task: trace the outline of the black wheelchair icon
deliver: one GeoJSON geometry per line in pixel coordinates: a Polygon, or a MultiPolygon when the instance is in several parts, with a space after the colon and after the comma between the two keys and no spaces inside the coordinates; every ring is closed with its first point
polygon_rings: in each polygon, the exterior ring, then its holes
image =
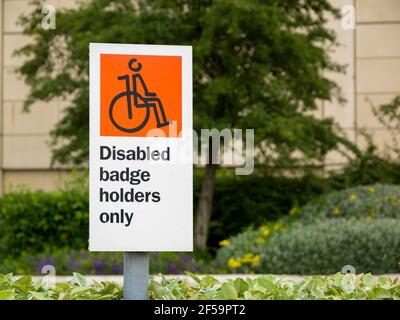
{"type": "Polygon", "coordinates": [[[130,84],[130,78],[129,74],[120,76],[119,75],[118,80],[125,80],[126,90],[116,95],[111,101],[109,109],[109,117],[114,126],[123,132],[130,133],[138,132],[146,126],[149,120],[152,109],[156,118],[157,128],[167,126],[173,122],[167,120],[162,102],[155,92],[150,92],[147,87],[143,78],[140,73],[142,65],[139,61],[135,68],[134,64],[138,61],[135,59],[131,59],[128,64],[129,69],[133,71],[132,78],[132,91],[130,84]],[[127,128],[119,124],[115,119],[114,115],[115,105],[119,99],[124,97],[126,97],[128,119],[133,119],[133,107],[137,108],[145,108],[145,114],[143,120],[135,126],[127,128]],[[139,85],[143,90],[144,94],[140,94],[138,90],[139,85]],[[133,96],[133,105],[132,107],[132,98],[133,96]]]}

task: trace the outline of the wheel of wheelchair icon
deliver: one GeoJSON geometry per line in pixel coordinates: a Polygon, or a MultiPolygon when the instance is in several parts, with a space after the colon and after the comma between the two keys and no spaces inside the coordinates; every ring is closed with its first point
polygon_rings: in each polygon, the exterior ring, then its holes
{"type": "Polygon", "coordinates": [[[132,119],[127,118],[127,113],[126,92],[122,92],[114,97],[110,105],[109,112],[109,117],[114,126],[120,130],[127,133],[132,133],[137,132],[141,130],[145,127],[149,120],[150,114],[150,107],[138,108],[132,105],[132,119]]]}

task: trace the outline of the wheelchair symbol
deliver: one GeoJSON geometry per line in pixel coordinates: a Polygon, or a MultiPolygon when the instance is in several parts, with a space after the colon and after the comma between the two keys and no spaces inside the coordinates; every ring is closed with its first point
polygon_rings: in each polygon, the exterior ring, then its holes
{"type": "Polygon", "coordinates": [[[112,99],[109,109],[109,117],[114,126],[120,130],[127,133],[133,133],[139,131],[145,127],[149,120],[152,109],[156,119],[157,128],[165,127],[174,122],[167,120],[162,102],[155,92],[150,92],[147,87],[143,78],[139,72],[142,70],[142,64],[135,59],[131,59],[128,64],[129,69],[133,71],[132,78],[132,89],[131,91],[130,78],[129,74],[118,76],[118,80],[125,80],[126,87],[126,91],[121,92],[112,99]],[[126,99],[127,115],[128,119],[133,119],[134,115],[133,107],[140,108],[145,108],[143,120],[134,126],[130,127],[118,123],[114,117],[116,102],[125,97],[126,99]],[[133,96],[133,105],[132,107],[132,98],[133,96]],[[136,67],[134,64],[137,62],[136,67]]]}

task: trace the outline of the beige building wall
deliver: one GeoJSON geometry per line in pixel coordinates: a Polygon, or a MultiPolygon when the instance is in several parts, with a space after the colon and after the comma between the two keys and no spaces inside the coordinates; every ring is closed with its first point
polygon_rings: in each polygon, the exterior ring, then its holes
{"type": "MultiPolygon", "coordinates": [[[[382,127],[372,113],[371,104],[379,105],[388,102],[395,96],[400,94],[400,0],[331,0],[333,4],[339,8],[345,5],[353,5],[356,9],[356,29],[344,29],[340,21],[330,21],[329,26],[336,30],[341,45],[332,54],[333,59],[347,65],[346,75],[330,74],[326,75],[335,80],[341,87],[347,102],[341,106],[334,102],[321,104],[321,108],[316,114],[322,117],[332,116],[336,119],[350,139],[361,146],[365,146],[365,140],[359,132],[362,127],[371,135],[383,152],[385,144],[391,143],[391,138],[386,129],[382,127]]],[[[9,190],[11,186],[22,184],[47,190],[53,189],[60,184],[65,174],[65,170],[51,168],[51,155],[49,147],[49,132],[61,117],[64,102],[39,103],[33,106],[30,113],[23,113],[22,108],[29,89],[15,72],[15,68],[23,64],[21,58],[13,56],[13,52],[29,41],[22,33],[21,27],[17,25],[17,17],[24,12],[29,12],[29,0],[0,0],[0,193],[9,190]]],[[[328,166],[333,167],[343,164],[345,160],[336,152],[329,154],[326,162],[328,166]]],[[[45,2],[58,8],[75,6],[75,0],[52,0],[45,2]]]]}
{"type": "MultiPolygon", "coordinates": [[[[339,84],[347,101],[344,105],[340,106],[336,103],[323,103],[322,108],[322,116],[333,116],[341,126],[349,139],[362,148],[367,147],[367,140],[364,133],[370,136],[382,154],[390,154],[389,147],[393,141],[390,132],[378,120],[373,113],[373,108],[389,102],[400,93],[400,0],[330,0],[338,9],[346,5],[352,5],[355,9],[356,22],[354,30],[343,28],[342,21],[332,21],[329,26],[336,31],[340,45],[332,54],[333,59],[347,66],[345,75],[338,74],[328,75],[339,84]]],[[[345,158],[337,152],[333,152],[328,155],[326,163],[329,169],[345,164],[345,158]]]]}
{"type": "MultiPolygon", "coordinates": [[[[345,29],[343,26],[343,21],[332,18],[327,24],[330,29],[335,30],[339,45],[332,50],[331,54],[332,60],[346,67],[345,73],[330,73],[325,76],[337,83],[341,89],[341,93],[346,102],[340,105],[335,99],[331,102],[327,101],[323,102],[322,107],[322,117],[333,117],[343,130],[348,139],[353,142],[356,142],[355,105],[355,30],[349,25],[347,20],[343,20],[347,23],[345,29]]],[[[325,163],[328,169],[332,169],[343,164],[346,160],[340,152],[334,151],[328,154],[325,163]]],[[[340,8],[347,6],[355,7],[355,0],[330,0],[335,7],[340,8]]]]}
{"type": "MultiPolygon", "coordinates": [[[[372,137],[374,141],[382,152],[386,152],[387,146],[393,141],[388,131],[381,125],[372,112],[371,105],[378,106],[390,102],[395,96],[400,95],[400,0],[357,0],[356,59],[356,101],[355,105],[356,119],[356,125],[359,129],[364,128],[372,137]]],[[[365,146],[366,142],[362,135],[358,134],[357,141],[359,145],[365,146]]]]}
{"type": "MultiPolygon", "coordinates": [[[[49,132],[60,118],[64,104],[60,101],[54,101],[50,103],[39,103],[32,106],[29,113],[23,111],[23,103],[28,93],[28,87],[21,78],[16,74],[15,69],[23,63],[22,59],[13,55],[14,50],[28,43],[29,39],[22,34],[22,29],[17,23],[18,17],[22,14],[30,11],[29,0],[0,0],[0,70],[1,74],[0,81],[0,130],[1,134],[0,171],[0,192],[4,192],[18,185],[25,185],[46,190],[50,190],[60,185],[64,171],[59,169],[51,168],[51,155],[49,147],[49,132]]],[[[56,0],[45,2],[58,8],[73,5],[74,1],[56,0]]]]}

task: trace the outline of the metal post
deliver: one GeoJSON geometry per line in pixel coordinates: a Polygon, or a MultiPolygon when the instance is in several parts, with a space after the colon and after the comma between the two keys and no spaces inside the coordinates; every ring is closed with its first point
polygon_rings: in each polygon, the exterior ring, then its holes
{"type": "Polygon", "coordinates": [[[124,300],[148,300],[148,290],[149,268],[149,253],[145,252],[124,252],[124,300]]]}

